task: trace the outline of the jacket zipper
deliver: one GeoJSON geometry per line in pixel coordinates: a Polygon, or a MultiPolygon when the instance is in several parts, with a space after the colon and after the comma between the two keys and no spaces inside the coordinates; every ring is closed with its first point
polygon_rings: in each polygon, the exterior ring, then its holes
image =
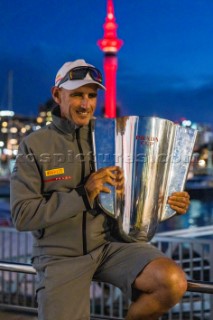
{"type": "MultiPolygon", "coordinates": [[[[84,183],[85,173],[85,160],[82,147],[80,141],[80,134],[79,129],[80,131],[79,127],[76,131],[76,138],[79,151],[80,155],[81,165],[81,180],[80,184],[82,184],[84,183]]],[[[86,255],[87,253],[87,245],[86,228],[86,211],[83,211],[82,229],[82,233],[83,247],[83,255],[86,255]]]]}

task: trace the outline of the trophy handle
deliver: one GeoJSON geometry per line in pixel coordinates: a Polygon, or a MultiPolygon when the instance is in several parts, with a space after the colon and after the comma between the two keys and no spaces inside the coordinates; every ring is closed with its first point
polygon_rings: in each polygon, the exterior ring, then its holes
{"type": "Polygon", "coordinates": [[[170,162],[169,171],[166,187],[165,194],[164,203],[163,207],[165,208],[162,213],[160,221],[164,221],[174,216],[177,213],[171,209],[167,202],[168,197],[174,192],[182,191],[184,190],[187,177],[191,160],[196,139],[198,131],[190,128],[186,128],[179,125],[174,125],[174,132],[173,145],[170,162]]]}
{"type": "MultiPolygon", "coordinates": [[[[105,119],[101,118],[99,119],[92,119],[92,134],[94,162],[94,166],[96,171],[101,168],[105,168],[106,167],[115,165],[115,141],[116,119],[105,119]]],[[[98,196],[98,204],[103,211],[109,215],[114,218],[115,216],[115,188],[109,184],[106,184],[109,189],[110,189],[110,193],[105,193],[101,192],[98,196]]]]}

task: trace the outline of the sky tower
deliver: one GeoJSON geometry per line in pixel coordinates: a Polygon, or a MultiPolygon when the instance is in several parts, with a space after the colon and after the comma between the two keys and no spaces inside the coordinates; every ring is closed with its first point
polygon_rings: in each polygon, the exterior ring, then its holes
{"type": "Polygon", "coordinates": [[[117,34],[117,30],[118,26],[116,23],[114,12],[114,7],[113,0],[107,0],[107,15],[103,26],[104,30],[104,36],[102,40],[98,40],[97,44],[104,53],[104,61],[105,83],[106,87],[105,98],[105,117],[112,118],[116,118],[116,75],[118,64],[117,57],[117,53],[120,49],[123,44],[122,40],[118,39],[117,34]]]}

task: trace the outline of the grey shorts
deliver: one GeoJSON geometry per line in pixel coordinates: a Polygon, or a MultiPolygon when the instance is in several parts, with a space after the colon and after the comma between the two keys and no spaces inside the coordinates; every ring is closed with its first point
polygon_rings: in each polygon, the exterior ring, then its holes
{"type": "Polygon", "coordinates": [[[136,277],[144,268],[148,263],[157,258],[164,257],[164,254],[148,243],[126,243],[110,242],[98,248],[87,255],[78,257],[55,257],[45,256],[34,258],[33,265],[37,271],[39,279],[37,292],[39,320],[86,320],[90,319],[90,285],[92,280],[110,283],[118,287],[130,298],[132,297],[132,286],[136,277]]]}

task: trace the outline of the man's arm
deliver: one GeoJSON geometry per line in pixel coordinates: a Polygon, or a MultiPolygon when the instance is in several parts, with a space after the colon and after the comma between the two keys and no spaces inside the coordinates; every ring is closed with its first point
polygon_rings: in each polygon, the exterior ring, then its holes
{"type": "Polygon", "coordinates": [[[86,207],[81,194],[75,190],[71,190],[67,192],[62,192],[54,191],[47,198],[42,195],[42,180],[38,165],[33,156],[29,151],[24,141],[20,146],[19,153],[23,155],[23,157],[17,159],[15,167],[11,177],[11,190],[10,194],[11,202],[11,214],[16,228],[21,231],[31,231],[44,228],[69,218],[87,209],[86,207]]]}

